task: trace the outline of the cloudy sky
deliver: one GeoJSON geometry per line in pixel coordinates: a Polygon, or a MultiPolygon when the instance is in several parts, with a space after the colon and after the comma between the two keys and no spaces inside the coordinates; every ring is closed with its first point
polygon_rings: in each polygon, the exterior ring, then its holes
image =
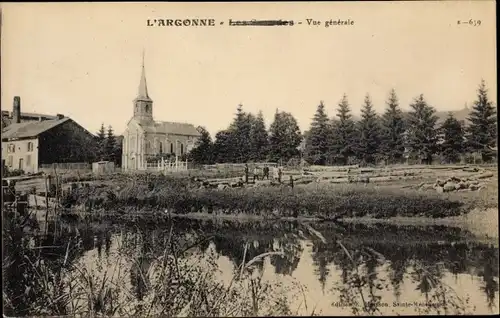
{"type": "Polygon", "coordinates": [[[482,77],[486,80],[492,98],[496,97],[495,5],[493,1],[459,1],[451,2],[347,3],[224,3],[190,4],[172,3],[136,4],[76,3],[48,4],[36,3],[20,4],[12,3],[2,4],[2,34],[1,51],[2,109],[11,109],[13,96],[21,96],[23,111],[52,114],[61,113],[71,117],[92,132],[97,131],[101,124],[110,125],[121,134],[132,115],[132,102],[138,91],[142,54],[144,48],[149,93],[154,102],[154,115],[156,120],[187,122],[205,126],[212,134],[227,127],[239,102],[250,112],[262,111],[269,125],[276,109],[291,112],[297,119],[302,130],[307,129],[320,99],[325,102],[328,112],[332,115],[342,95],[347,94],[354,113],[358,114],[366,92],[370,94],[377,111],[383,111],[385,98],[392,87],[396,89],[403,108],[407,108],[412,99],[421,93],[439,110],[460,109],[474,100],[477,87],[482,77]],[[146,19],[163,19],[212,18],[216,20],[216,27],[147,27],[146,19]],[[226,24],[228,20],[275,19],[302,21],[302,25],[271,27],[231,27],[226,24]],[[324,20],[353,19],[354,25],[325,28],[324,20]],[[480,26],[458,25],[457,20],[481,20],[480,26]],[[322,22],[320,26],[307,26],[308,17],[322,22]]]}

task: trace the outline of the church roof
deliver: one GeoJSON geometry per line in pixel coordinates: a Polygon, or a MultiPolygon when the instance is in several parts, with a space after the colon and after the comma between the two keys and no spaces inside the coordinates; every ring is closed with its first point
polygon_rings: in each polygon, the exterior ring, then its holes
{"type": "Polygon", "coordinates": [[[139,87],[137,99],[140,100],[151,100],[148,94],[147,84],[145,72],[144,59],[144,55],[143,53],[142,69],[141,73],[141,77],[139,87]]]}
{"type": "Polygon", "coordinates": [[[154,125],[141,125],[145,132],[150,133],[159,133],[176,135],[193,136],[197,137],[201,135],[200,134],[194,125],[186,123],[168,122],[161,121],[159,122],[154,122],[154,125]]]}

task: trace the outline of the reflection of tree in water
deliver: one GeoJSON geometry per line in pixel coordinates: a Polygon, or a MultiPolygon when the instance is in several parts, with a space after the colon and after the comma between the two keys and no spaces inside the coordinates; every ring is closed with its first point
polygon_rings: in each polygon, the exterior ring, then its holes
{"type": "MultiPolygon", "coordinates": [[[[243,237],[234,237],[230,238],[225,236],[215,236],[212,240],[215,246],[215,251],[220,255],[228,257],[232,262],[236,270],[241,265],[244,260],[245,246],[247,242],[243,237]]],[[[270,239],[266,240],[254,240],[248,245],[245,257],[245,261],[247,262],[257,256],[266,252],[273,250],[273,241],[270,239]]],[[[264,260],[260,258],[255,264],[258,270],[262,272],[264,264],[264,260]]]]}
{"type": "Polygon", "coordinates": [[[470,266],[469,261],[470,263],[469,256],[469,249],[466,243],[459,243],[450,248],[447,250],[448,254],[448,270],[456,277],[461,273],[467,272],[468,267],[470,266]]]}
{"type": "Polygon", "coordinates": [[[3,218],[3,272],[4,284],[3,289],[5,314],[9,316],[21,316],[39,313],[51,313],[57,315],[64,315],[68,314],[66,305],[68,300],[64,287],[63,275],[65,271],[71,267],[85,252],[94,248],[94,236],[100,236],[102,229],[89,228],[81,224],[76,225],[63,223],[56,224],[52,222],[47,225],[47,235],[36,232],[30,227],[24,229],[14,220],[3,218]]]}
{"type": "Polygon", "coordinates": [[[426,301],[429,301],[429,293],[435,288],[440,285],[441,281],[443,277],[443,273],[441,270],[441,264],[432,263],[428,261],[415,259],[413,262],[414,271],[411,274],[412,280],[417,283],[416,289],[425,295],[426,301]]]}
{"type": "Polygon", "coordinates": [[[294,272],[297,267],[301,257],[303,250],[302,246],[300,242],[297,237],[289,235],[285,236],[277,239],[278,249],[273,250],[277,252],[279,251],[285,253],[282,255],[275,255],[271,257],[271,264],[275,266],[275,271],[277,274],[290,275],[294,272]]]}
{"type": "Polygon", "coordinates": [[[393,292],[396,298],[396,301],[400,301],[401,292],[400,288],[404,278],[408,264],[408,260],[412,256],[408,254],[408,249],[399,246],[394,248],[394,253],[389,254],[385,254],[390,261],[389,270],[389,275],[391,283],[393,287],[393,292]]]}
{"type": "Polygon", "coordinates": [[[312,255],[313,263],[315,267],[315,272],[317,276],[322,288],[322,292],[324,293],[325,285],[329,274],[329,270],[327,266],[333,261],[335,253],[331,253],[332,248],[328,248],[327,245],[317,240],[313,240],[312,255]]]}
{"type": "Polygon", "coordinates": [[[495,307],[496,305],[495,299],[496,293],[499,289],[498,276],[499,272],[498,255],[498,250],[491,247],[482,251],[481,256],[481,267],[479,271],[478,276],[483,278],[481,289],[486,295],[488,306],[491,309],[495,307]]]}
{"type": "Polygon", "coordinates": [[[94,237],[95,246],[97,249],[98,254],[98,258],[102,258],[102,249],[104,245],[104,248],[106,257],[109,257],[110,252],[111,242],[112,232],[110,231],[101,231],[103,232],[98,232],[94,237]]]}
{"type": "Polygon", "coordinates": [[[385,261],[383,255],[369,247],[360,246],[356,248],[350,247],[346,247],[340,240],[333,243],[338,246],[334,255],[334,261],[342,270],[342,280],[334,285],[333,290],[339,292],[339,299],[343,304],[351,307],[352,313],[357,315],[362,312],[366,314],[373,314],[378,311],[379,305],[381,301],[381,297],[376,291],[387,287],[385,280],[378,277],[377,268],[385,261]]]}
{"type": "MultiPolygon", "coordinates": [[[[484,254],[484,259],[479,258],[485,246],[473,243],[472,245],[458,242],[464,235],[458,230],[439,227],[432,228],[377,226],[358,226],[348,231],[343,231],[345,237],[342,241],[360,266],[364,263],[367,273],[356,273],[357,268],[341,248],[332,242],[323,243],[312,235],[313,247],[312,255],[316,273],[323,289],[329,276],[328,267],[332,262],[342,270],[342,283],[356,293],[356,283],[364,284],[366,301],[369,306],[370,297],[376,300],[376,293],[379,288],[390,288],[377,274],[378,259],[370,250],[376,251],[386,259],[389,277],[396,300],[401,298],[401,288],[407,273],[425,298],[431,301],[442,296],[444,290],[454,293],[448,286],[443,286],[442,279],[445,271],[456,274],[467,272],[472,267],[483,267],[481,275],[484,279],[484,291],[487,295],[490,305],[494,300],[495,292],[498,288],[497,273],[494,266],[495,258],[489,253],[484,254]],[[374,243],[372,237],[378,238],[374,243]],[[368,275],[370,271],[376,274],[368,275]],[[489,263],[484,260],[489,258],[489,263]]],[[[239,233],[225,239],[218,237],[216,244],[218,251],[230,258],[236,266],[241,265],[246,233],[263,233],[259,236],[272,236],[277,244],[272,244],[270,240],[257,239],[259,247],[267,246],[266,250],[250,245],[248,258],[263,252],[281,250],[285,252],[285,257],[271,256],[271,262],[275,267],[276,273],[291,274],[298,264],[301,251],[299,239],[292,234],[300,232],[295,228],[287,232],[289,236],[285,236],[281,225],[273,230],[259,228],[251,229],[227,224],[218,233],[234,232],[239,233]],[[268,235],[270,230],[273,235],[268,235]]],[[[460,298],[455,294],[447,300],[456,311],[465,310],[460,298]]],[[[328,231],[321,231],[321,224],[318,230],[329,237],[329,241],[334,239],[328,231]]]]}
{"type": "Polygon", "coordinates": [[[484,254],[484,259],[489,259],[489,263],[476,257],[485,249],[484,245],[473,244],[472,246],[455,241],[464,236],[452,228],[447,232],[442,228],[409,228],[406,233],[403,228],[382,227],[383,231],[376,227],[359,226],[354,230],[344,233],[343,238],[337,231],[332,235],[325,231],[329,242],[323,243],[313,240],[313,258],[320,281],[323,286],[328,274],[327,267],[331,261],[342,270],[341,283],[333,288],[340,293],[340,301],[351,305],[354,313],[374,314],[377,310],[377,303],[383,301],[377,294],[378,289],[388,289],[389,285],[377,275],[377,267],[384,262],[388,264],[387,268],[394,295],[398,301],[401,295],[401,287],[410,268],[410,277],[427,301],[435,305],[426,307],[428,311],[465,313],[470,309],[470,305],[449,286],[442,282],[444,272],[463,273],[471,266],[487,264],[483,271],[485,284],[484,290],[488,295],[490,303],[499,285],[493,277],[498,277],[498,272],[494,272],[496,258],[491,254],[484,254]],[[338,240],[344,246],[345,250],[338,245],[338,240]],[[364,264],[365,271],[360,271],[364,264]],[[451,296],[445,297],[446,292],[451,296]],[[377,238],[374,243],[373,237],[377,238]]]}
{"type": "MultiPolygon", "coordinates": [[[[274,255],[270,256],[270,262],[275,268],[275,273],[287,275],[291,275],[298,265],[302,251],[302,247],[297,236],[290,233],[296,228],[296,224],[292,223],[275,224],[263,223],[234,224],[226,222],[222,225],[227,229],[219,229],[217,233],[224,233],[216,235],[212,240],[215,245],[218,254],[228,257],[233,263],[236,269],[243,261],[244,247],[247,242],[251,243],[247,248],[246,259],[247,261],[261,254],[271,252],[282,252],[282,255],[274,255]]],[[[256,264],[257,268],[263,269],[264,259],[262,257],[256,264]]],[[[205,242],[205,247],[209,244],[205,242]]]]}
{"type": "Polygon", "coordinates": [[[149,281],[149,269],[151,265],[153,255],[158,253],[153,252],[153,238],[156,233],[155,231],[151,232],[139,231],[135,233],[135,250],[134,252],[135,256],[132,260],[130,271],[130,282],[137,300],[141,301],[148,291],[149,281]]]}

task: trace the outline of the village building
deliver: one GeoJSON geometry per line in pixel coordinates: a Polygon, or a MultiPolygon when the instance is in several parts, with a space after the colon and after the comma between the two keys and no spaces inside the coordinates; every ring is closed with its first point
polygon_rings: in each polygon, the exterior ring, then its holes
{"type": "Polygon", "coordinates": [[[21,112],[20,108],[20,98],[14,100],[14,104],[18,103],[19,107],[13,106],[13,111],[3,110],[1,112],[1,128],[2,130],[14,122],[18,120],[20,123],[38,121],[50,120],[57,119],[57,115],[52,115],[33,113],[29,113],[21,112]]]}
{"type": "Polygon", "coordinates": [[[26,118],[22,121],[20,97],[16,96],[14,99],[14,106],[12,119],[7,126],[2,129],[2,162],[5,167],[14,170],[22,170],[26,173],[37,173],[41,165],[57,163],[79,163],[86,162],[90,163],[93,159],[97,144],[95,136],[71,119],[60,114],[52,117],[45,116],[41,119],[33,120],[26,118]]]}
{"type": "Polygon", "coordinates": [[[129,121],[123,134],[122,155],[122,169],[127,170],[144,170],[148,167],[147,163],[156,158],[167,156],[178,158],[186,154],[194,148],[196,141],[201,135],[194,125],[186,123],[155,121],[153,115],[153,102],[148,93],[144,64],[143,60],[138,95],[133,102],[133,116],[129,121]]]}

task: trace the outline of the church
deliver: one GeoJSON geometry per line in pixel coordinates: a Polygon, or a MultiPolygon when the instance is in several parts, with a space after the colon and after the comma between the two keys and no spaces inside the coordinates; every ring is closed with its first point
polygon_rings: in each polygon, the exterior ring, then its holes
{"type": "Polygon", "coordinates": [[[196,141],[200,136],[200,134],[194,125],[186,123],[155,121],[153,117],[153,102],[148,93],[144,63],[143,59],[138,95],[133,102],[133,116],[128,122],[123,136],[122,157],[122,168],[125,170],[144,170],[148,167],[147,163],[153,161],[157,158],[168,156],[178,158],[189,152],[194,146],[196,141]]]}

